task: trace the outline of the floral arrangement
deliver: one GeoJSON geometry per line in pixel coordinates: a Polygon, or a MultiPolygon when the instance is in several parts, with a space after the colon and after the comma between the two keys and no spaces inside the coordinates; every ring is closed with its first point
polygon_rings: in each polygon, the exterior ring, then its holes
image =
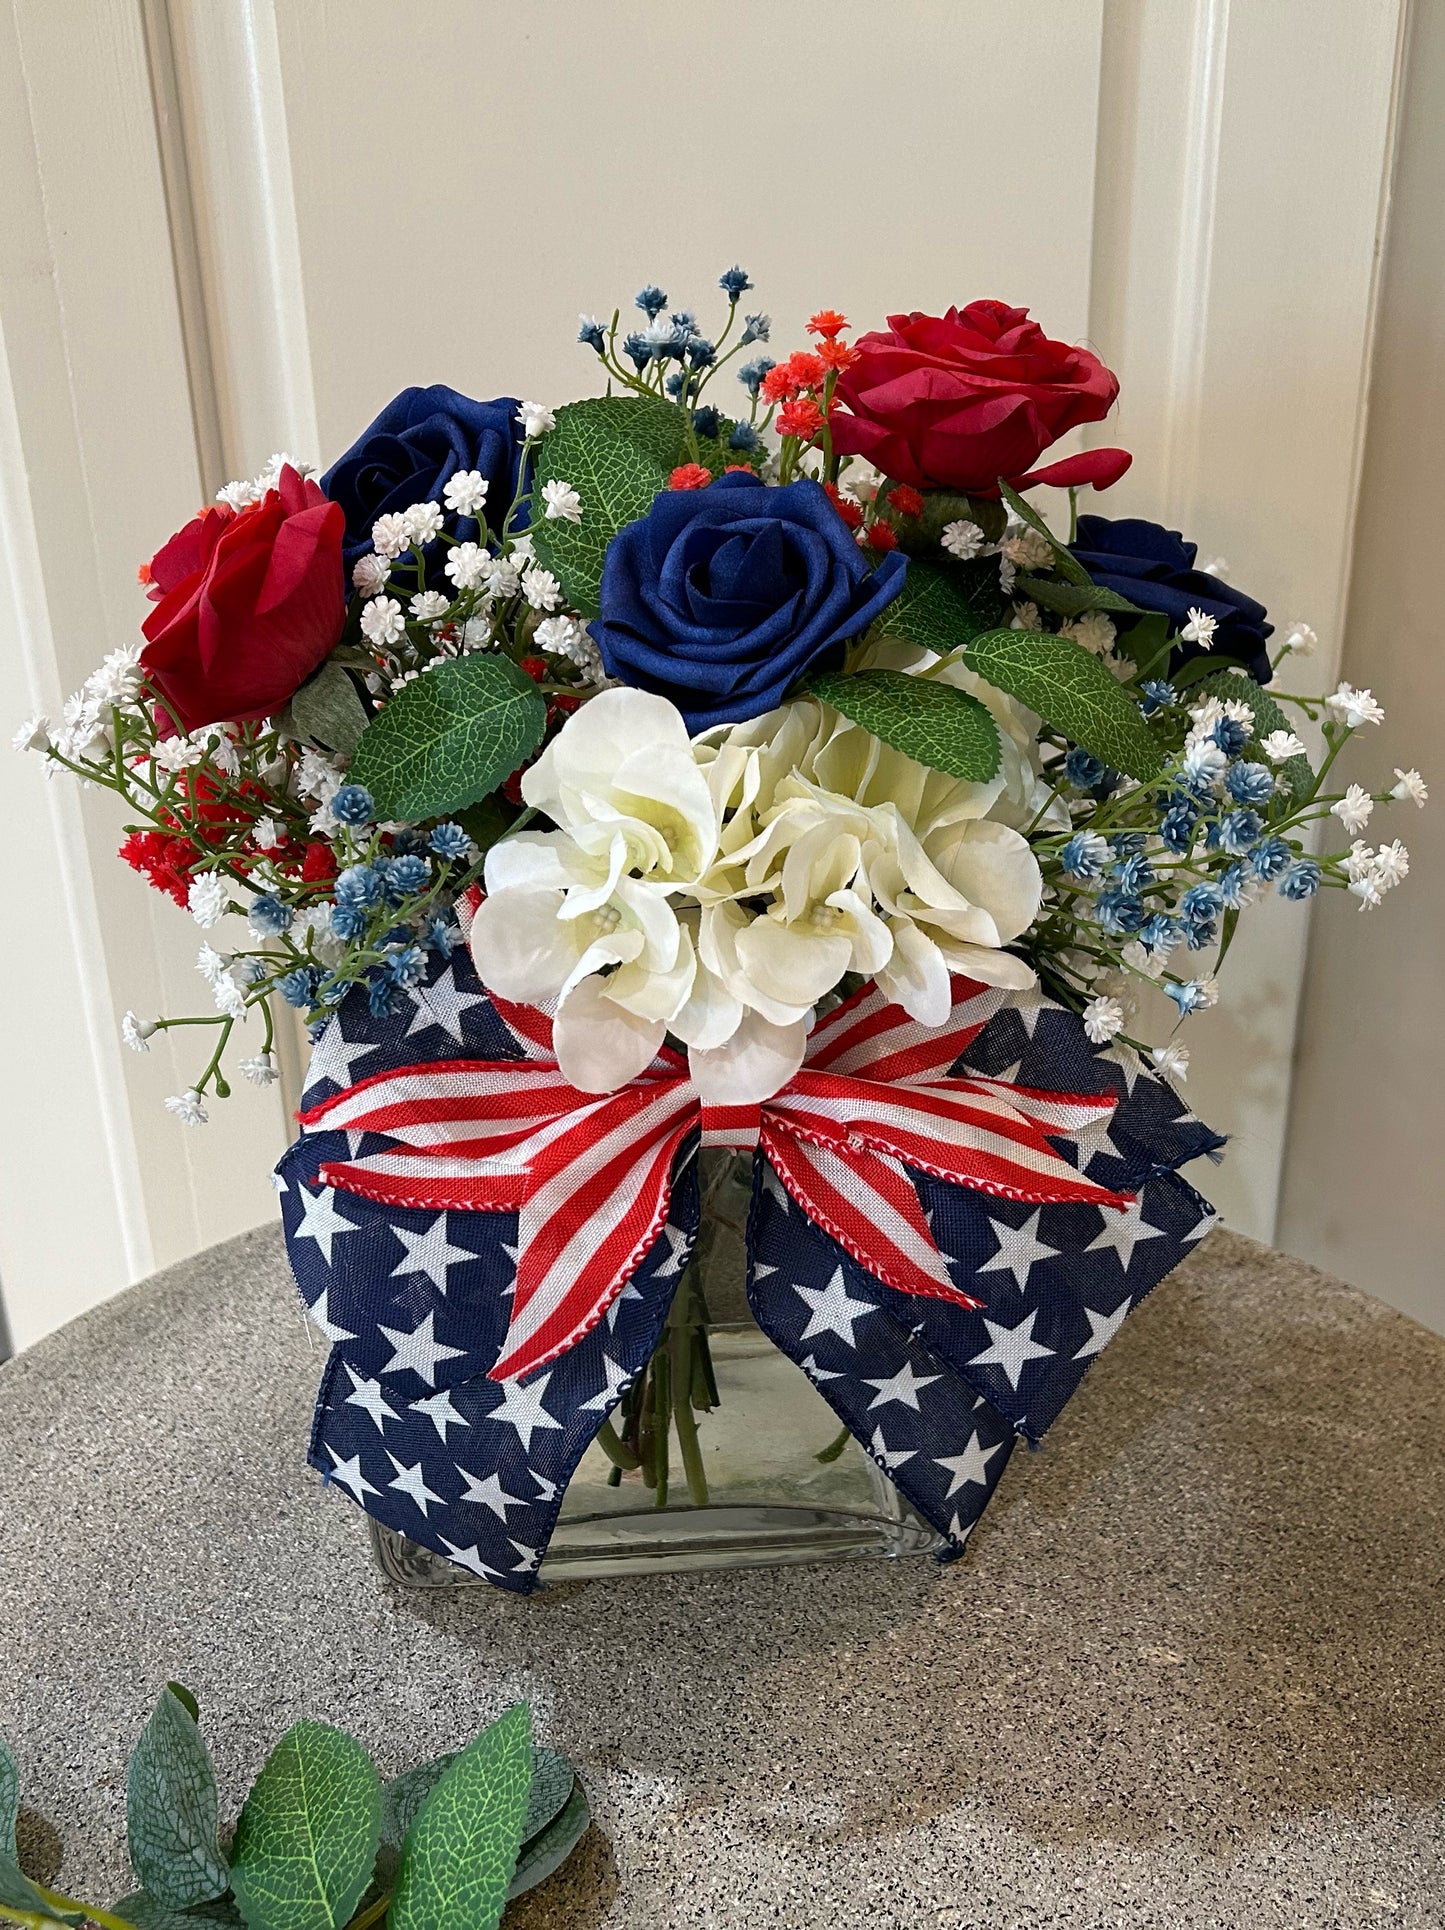
{"type": "MultiPolygon", "coordinates": [[[[382,1012],[460,939],[453,907],[481,879],[487,892],[472,940],[484,982],[513,999],[556,1002],[559,1062],[579,1087],[608,1091],[633,1077],[667,1036],[751,1093],[794,1070],[819,1003],[868,977],[926,1025],[942,1022],[951,972],[1018,989],[1036,981],[1084,1016],[1091,1038],[1129,1044],[1141,996],[1157,986],[1184,1017],[1216,1002],[1214,974],[1243,908],[1268,889],[1296,902],[1337,886],[1371,907],[1408,872],[1405,846],[1361,839],[1375,805],[1426,794],[1413,770],[1383,788],[1327,788],[1343,745],[1383,713],[1368,690],[1285,697],[1271,686],[1280,659],[1314,642],[1297,623],[1270,655],[1265,609],[1196,563],[1194,546],[1152,523],[1082,514],[1056,534],[1024,500],[1033,483],[1106,488],[1128,467],[1124,451],[1096,450],[1037,468],[1055,438],[1108,412],[1118,384],[1094,354],[1050,340],[1023,310],[984,300],[941,316],[903,315],[853,341],[834,310],[810,318],[811,345],[775,361],[767,315],[741,313],[749,278],[730,269],[716,339],[653,286],[639,292],[640,326],[581,321],[609,393],[558,409],[424,388],[399,395],[319,482],[281,455],[254,481],[231,484],[139,572],[152,606],[140,644],[113,652],[52,723],[33,719],[16,743],[123,798],[134,817],[120,855],[210,932],[238,913],[248,936],[200,948],[215,1016],[124,1020],[131,1047],[176,1023],[215,1026],[214,1051],[170,1109],[191,1125],[229,1091],[224,1066],[237,1028],[258,1019],[262,1036],[239,1070],[260,1085],[274,1078],[274,999],[321,1020],[358,982],[382,1012]],[[730,363],[743,393],[733,414],[718,391],[730,363]],[[1331,820],[1345,841],[1315,850],[1331,820]]],[[[1182,1077],[1188,1047],[1171,1041],[1152,1056],[1182,1077]]]]}
{"type": "Polygon", "coordinates": [[[383,1782],[361,1743],[327,1723],[302,1720],[285,1733],[264,1763],[229,1834],[222,1831],[216,1780],[195,1697],[178,1682],[166,1686],[129,1759],[126,1778],[127,1839],[137,1889],[107,1909],[60,1894],[41,1881],[17,1840],[21,1781],[13,1753],[0,1741],[0,1922],[37,1930],[53,1924],[94,1924],[102,1930],[178,1930],[222,1924],[245,1930],[297,1930],[319,1924],[418,1930],[457,1921],[492,1930],[510,1899],[546,1880],[575,1848],[591,1821],[587,1799],[569,1764],[553,1750],[533,1745],[528,1708],[518,1703],[464,1747],[383,1782]]]}

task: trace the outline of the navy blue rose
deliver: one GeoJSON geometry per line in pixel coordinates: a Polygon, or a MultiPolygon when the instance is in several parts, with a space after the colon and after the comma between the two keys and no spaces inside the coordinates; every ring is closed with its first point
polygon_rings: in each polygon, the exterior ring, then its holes
{"type": "MultiPolygon", "coordinates": [[[[1258,683],[1269,683],[1272,673],[1265,642],[1273,632],[1263,605],[1195,566],[1197,546],[1158,524],[1142,519],[1112,519],[1090,514],[1079,517],[1073,553],[1096,583],[1123,595],[1142,609],[1165,613],[1176,632],[1188,624],[1191,606],[1217,619],[1209,656],[1241,664],[1258,683]]],[[[1202,653],[1197,645],[1180,643],[1173,654],[1173,668],[1202,653]]]]}
{"type": "MultiPolygon", "coordinates": [[[[348,575],[357,558],[371,549],[371,526],[382,514],[399,513],[418,502],[441,501],[446,482],[459,471],[478,470],[490,485],[487,508],[498,527],[513,499],[522,445],[522,431],[515,419],[519,403],[508,396],[480,403],[442,384],[406,389],[387,405],[350,449],[320,478],[322,491],[344,509],[346,521],[342,558],[348,575]]],[[[461,540],[479,541],[478,525],[472,518],[459,518],[454,527],[461,540]]]]}
{"type": "Polygon", "coordinates": [[[893,552],[872,569],[821,485],[805,479],[777,489],[739,471],[726,473],[703,489],[662,492],[647,515],[625,526],[608,546],[600,594],[601,617],[590,625],[608,675],[673,701],[693,734],[711,726],[747,720],[776,706],[807,670],[841,660],[843,642],[861,633],[902,588],[906,559],[893,552]]]}

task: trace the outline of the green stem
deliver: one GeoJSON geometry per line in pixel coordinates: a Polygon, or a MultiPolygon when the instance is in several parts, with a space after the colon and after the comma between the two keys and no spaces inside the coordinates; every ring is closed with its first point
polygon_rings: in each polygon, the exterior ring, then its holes
{"type": "Polygon", "coordinates": [[[594,1438],[617,1470],[634,1470],[640,1466],[640,1458],[618,1435],[609,1417],[604,1418],[594,1438]]]}
{"type": "Polygon", "coordinates": [[[78,1901],[36,1885],[35,1887],[46,1903],[53,1908],[82,1913],[101,1930],[135,1930],[135,1926],[127,1920],[89,1904],[78,1901]]]}
{"type": "Polygon", "coordinates": [[[672,1409],[670,1360],[667,1352],[661,1348],[653,1356],[653,1430],[655,1486],[654,1505],[659,1508],[667,1507],[669,1491],[669,1436],[672,1409]]]}
{"type": "Polygon", "coordinates": [[[686,1320],[673,1329],[671,1340],[673,1374],[678,1394],[675,1416],[689,1496],[694,1506],[703,1507],[708,1503],[708,1486],[700,1450],[697,1425],[691,1399],[693,1382],[692,1327],[686,1320]]]}
{"type": "Polygon", "coordinates": [[[393,1899],[393,1893],[387,1890],[365,1910],[351,1920],[346,1930],[369,1930],[369,1927],[379,1922],[385,1915],[393,1899]]]}
{"type": "Polygon", "coordinates": [[[845,1426],[836,1438],[831,1441],[826,1447],[815,1454],[815,1460],[823,1464],[830,1464],[838,1459],[852,1437],[850,1429],[845,1426]]]}

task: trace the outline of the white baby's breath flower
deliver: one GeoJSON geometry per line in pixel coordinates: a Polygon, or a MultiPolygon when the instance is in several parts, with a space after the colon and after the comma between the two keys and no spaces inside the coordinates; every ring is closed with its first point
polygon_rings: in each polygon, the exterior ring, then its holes
{"type": "Polygon", "coordinates": [[[216,1008],[224,1015],[234,1020],[244,1019],[246,1012],[246,1000],[244,991],[231,973],[225,973],[214,982],[212,989],[216,1008]]]}
{"type": "Polygon", "coordinates": [[[940,539],[943,549],[960,561],[972,560],[982,553],[986,545],[986,537],[981,527],[974,521],[963,517],[944,525],[940,539]]]}
{"type": "Polygon", "coordinates": [[[263,1087],[268,1086],[279,1078],[279,1073],[269,1052],[263,1052],[255,1056],[240,1060],[238,1067],[239,1072],[252,1084],[263,1087]]]}
{"type": "Polygon", "coordinates": [[[352,569],[352,581],[355,588],[365,597],[374,597],[383,592],[389,580],[391,564],[387,558],[370,551],[358,559],[352,569]]]}
{"type": "Polygon", "coordinates": [[[232,962],[230,955],[219,953],[208,943],[203,943],[197,955],[196,968],[208,985],[213,987],[224,973],[229,969],[232,962]]]}
{"type": "Polygon", "coordinates": [[[1011,595],[1014,589],[1017,572],[1015,564],[1005,555],[999,555],[999,577],[1000,589],[1005,596],[1011,595]]]}
{"type": "Polygon", "coordinates": [[[1211,741],[1205,740],[1187,746],[1184,761],[1184,773],[1190,783],[1212,786],[1221,782],[1228,768],[1228,756],[1211,741]]]}
{"type": "Polygon", "coordinates": [[[1042,533],[1027,525],[1010,525],[1000,546],[1001,553],[1016,569],[1033,570],[1047,568],[1053,557],[1053,547],[1042,533]]]}
{"type": "Polygon", "coordinates": [[[1014,612],[1010,622],[1010,629],[1032,632],[1039,632],[1044,628],[1037,607],[1032,601],[1025,601],[1014,605],[1014,612]]]}
{"type": "Polygon", "coordinates": [[[259,501],[265,490],[251,479],[237,479],[224,484],[216,493],[216,500],[236,513],[259,501]]]}
{"type": "Polygon", "coordinates": [[[1394,888],[1409,874],[1409,855],[1406,847],[1397,839],[1386,845],[1382,845],[1375,854],[1374,876],[1379,887],[1382,891],[1394,888]]]}
{"type": "Polygon", "coordinates": [[[124,1044],[133,1051],[144,1053],[149,1051],[149,1040],[158,1029],[156,1021],[142,1021],[131,1009],[122,1014],[121,1033],[124,1044]]]}
{"type": "Polygon", "coordinates": [[[410,505],[402,514],[403,524],[409,543],[421,547],[432,541],[440,532],[443,526],[444,518],[442,508],[434,501],[423,501],[410,505]]]}
{"type": "Polygon", "coordinates": [[[378,555],[387,559],[396,559],[410,542],[404,515],[393,512],[381,516],[373,525],[371,534],[373,546],[378,555]]]}
{"type": "Polygon", "coordinates": [[[36,715],[24,722],[14,733],[11,740],[13,749],[20,752],[46,750],[51,745],[50,721],[42,715],[36,715]]]}
{"type": "Polygon", "coordinates": [[[521,580],[519,567],[513,556],[490,558],[486,574],[485,584],[487,596],[499,601],[507,601],[516,596],[520,590],[521,580]]]}
{"type": "Polygon", "coordinates": [[[525,571],[521,580],[521,588],[528,604],[535,609],[549,611],[557,609],[563,600],[560,583],[552,573],[537,566],[532,566],[525,571]]]}
{"type": "Polygon", "coordinates": [[[1403,801],[1408,798],[1420,808],[1424,807],[1429,795],[1426,783],[1417,769],[1402,770],[1395,766],[1396,783],[1389,794],[1397,800],[1403,801]]]}
{"type": "Polygon", "coordinates": [[[1261,747],[1270,762],[1279,764],[1295,756],[1305,754],[1306,746],[1294,732],[1278,728],[1261,740],[1261,747]]]}
{"type": "Polygon", "coordinates": [[[460,591],[479,588],[492,567],[492,560],[487,551],[476,543],[468,541],[460,544],[451,550],[444,565],[445,574],[460,591]]]}
{"type": "Polygon", "coordinates": [[[1207,976],[1193,981],[1194,999],[1194,1010],[1206,1010],[1214,1008],[1219,1002],[1219,993],[1217,981],[1213,976],[1207,976]]]}
{"type": "Polygon", "coordinates": [[[596,654],[596,647],[582,623],[570,616],[552,616],[544,619],[536,628],[533,639],[542,650],[561,656],[579,665],[591,661],[596,654]]]}
{"type": "Polygon", "coordinates": [[[1060,626],[1060,633],[1072,638],[1093,654],[1104,658],[1111,649],[1116,637],[1115,626],[1104,612],[1092,609],[1060,626]]]}
{"type": "MultiPolygon", "coordinates": [[[[521,427],[527,440],[535,440],[548,433],[555,427],[555,416],[551,410],[536,401],[522,400],[514,418],[521,427]]],[[[669,340],[672,333],[669,328],[669,340]]]]}
{"type": "Polygon", "coordinates": [[[486,504],[489,488],[489,482],[477,469],[455,472],[448,480],[443,491],[443,500],[447,509],[456,514],[475,519],[486,504]]]}
{"type": "Polygon", "coordinates": [[[438,591],[424,591],[412,597],[408,606],[410,614],[415,620],[423,622],[434,622],[445,616],[450,608],[450,600],[438,591]]]}
{"type": "Polygon", "coordinates": [[[1188,621],[1179,633],[1181,641],[1196,645],[1205,651],[1212,648],[1218,619],[1193,605],[1188,608],[1188,621]]]}
{"type": "Polygon", "coordinates": [[[1295,622],[1290,627],[1285,637],[1282,648],[1283,652],[1309,656],[1314,654],[1318,644],[1317,634],[1309,624],[1302,622],[1295,622]]]}
{"type": "Polygon", "coordinates": [[[535,551],[533,535],[530,530],[513,536],[510,540],[510,560],[519,571],[535,560],[535,551]]]}
{"type": "Polygon", "coordinates": [[[1182,1082],[1187,1080],[1190,1057],[1189,1047],[1181,1043],[1171,1043],[1165,1046],[1154,1048],[1151,1055],[1156,1066],[1165,1077],[1176,1077],[1182,1082]]]}
{"type": "Polygon", "coordinates": [[[1375,851],[1361,839],[1354,839],[1351,849],[1344,859],[1344,866],[1347,878],[1353,883],[1369,876],[1373,870],[1375,859],[1375,851]]]}
{"type": "Polygon", "coordinates": [[[341,784],[343,776],[337,765],[323,752],[307,747],[303,751],[295,769],[295,782],[298,793],[303,797],[329,798],[341,784]]]}
{"type": "Polygon", "coordinates": [[[1366,722],[1377,724],[1383,723],[1385,713],[1368,688],[1356,690],[1347,682],[1341,682],[1336,691],[1325,699],[1325,706],[1350,729],[1356,729],[1366,722]]]}
{"type": "Polygon", "coordinates": [[[572,485],[562,480],[551,480],[543,484],[542,495],[546,506],[544,514],[546,520],[565,520],[574,524],[580,524],[583,514],[581,497],[572,485]]]}
{"type": "Polygon", "coordinates": [[[211,928],[226,914],[229,896],[227,884],[216,872],[201,873],[192,879],[188,893],[188,907],[197,924],[204,928],[211,928]]]}
{"type": "Polygon", "coordinates": [[[140,665],[141,644],[133,644],[110,652],[85,682],[85,694],[98,706],[123,710],[135,709],[144,689],[144,673],[140,665]]]}
{"type": "Polygon", "coordinates": [[[1117,997],[1099,996],[1092,999],[1083,1010],[1083,1023],[1086,1034],[1093,1043],[1103,1045],[1119,1033],[1125,1022],[1123,1005],[1117,997]]]}
{"type": "Polygon", "coordinates": [[[166,772],[175,773],[194,767],[205,759],[207,746],[204,735],[176,736],[160,739],[154,746],[151,754],[154,764],[166,772]]]}
{"type": "Polygon", "coordinates": [[[1229,578],[1231,567],[1227,558],[1221,555],[1217,555],[1198,563],[1197,567],[1203,573],[1225,581],[1229,578]]]}
{"type": "Polygon", "coordinates": [[[1347,890],[1359,899],[1362,911],[1377,908],[1382,901],[1382,890],[1376,876],[1372,870],[1350,880],[1347,890]]]}
{"type": "Polygon", "coordinates": [[[208,1123],[208,1115],[199,1090],[192,1088],[181,1094],[166,1097],[164,1101],[165,1108],[182,1123],[188,1126],[200,1126],[208,1123]]]}
{"type": "Polygon", "coordinates": [[[223,726],[212,726],[207,733],[210,761],[221,774],[229,778],[238,777],[240,770],[240,759],[237,747],[229,727],[223,726]]]}
{"type": "Polygon", "coordinates": [[[405,635],[405,623],[400,603],[393,597],[379,596],[367,602],[362,609],[360,625],[363,634],[372,644],[382,647],[393,645],[405,635]]]}
{"type": "Polygon", "coordinates": [[[1346,792],[1330,807],[1332,814],[1337,816],[1347,833],[1353,836],[1363,830],[1370,819],[1374,806],[1372,796],[1358,784],[1352,783],[1347,788],[1346,792]]]}
{"type": "Polygon", "coordinates": [[[282,842],[282,831],[274,818],[264,816],[256,820],[252,828],[251,838],[257,849],[264,852],[275,850],[282,842]]]}

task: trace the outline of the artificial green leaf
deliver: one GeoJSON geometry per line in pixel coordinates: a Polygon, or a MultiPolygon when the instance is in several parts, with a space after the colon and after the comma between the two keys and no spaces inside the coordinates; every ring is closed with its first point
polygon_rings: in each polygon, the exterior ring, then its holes
{"type": "Polygon", "coordinates": [[[1121,595],[1100,585],[1090,583],[1087,587],[1073,582],[1060,582],[1048,577],[1021,575],[1016,579],[1015,596],[1029,598],[1038,606],[1069,617],[1094,609],[1140,614],[1138,607],[1121,595]]]}
{"type": "Polygon", "coordinates": [[[565,1806],[573,1790],[576,1779],[571,1764],[556,1751],[545,1747],[533,1748],[532,1775],[527,1808],[522,1827],[522,1844],[528,1844],[554,1821],[565,1806]]]}
{"type": "Polygon", "coordinates": [[[1046,538],[1054,552],[1055,560],[1054,569],[1067,580],[1081,587],[1094,587],[1088,573],[1037,512],[1011,487],[1000,478],[999,485],[1001,496],[1015,515],[1046,538]]]}
{"type": "Polygon", "coordinates": [[[455,821],[460,824],[480,852],[485,852],[509,831],[517,814],[514,808],[508,807],[495,792],[486,797],[453,813],[455,821]]]}
{"type": "Polygon", "coordinates": [[[501,1915],[514,1871],[527,1807],[531,1769],[530,1719],[525,1704],[516,1705],[468,1746],[442,1776],[413,1822],[405,1841],[394,1897],[388,1916],[389,1930],[493,1930],[501,1915]]]}
{"type": "Polygon", "coordinates": [[[244,1920],[228,1898],[185,1911],[173,1910],[142,1889],[113,1904],[111,1913],[134,1925],[136,1930],[206,1930],[207,1926],[231,1926],[233,1930],[243,1930],[244,1920]]]}
{"type": "Polygon", "coordinates": [[[524,1841],[508,1892],[509,1898],[514,1898],[539,1885],[556,1871],[577,1846],[590,1824],[590,1809],[582,1786],[574,1781],[564,1805],[548,1826],[524,1841]]]}
{"type": "Polygon", "coordinates": [[[881,633],[943,655],[994,627],[1000,620],[1004,605],[995,559],[984,559],[985,567],[981,572],[971,566],[951,567],[910,558],[900,594],[882,613],[879,622],[881,633]]]}
{"type": "Polygon", "coordinates": [[[232,1851],[231,1884],[249,1930],[336,1930],[347,1922],[371,1879],[380,1836],[382,1786],[364,1747],[347,1734],[327,1724],[303,1721],[287,1732],[264,1764],[242,1810],[232,1851]]]}
{"type": "Polygon", "coordinates": [[[396,692],[362,735],[350,767],[349,778],[370,790],[381,819],[412,821],[453,812],[482,798],[512,773],[540,743],[546,726],[546,703],[527,674],[502,655],[479,653],[439,664],[396,692]]]}
{"type": "Polygon", "coordinates": [[[1132,699],[1099,659],[1069,639],[1046,633],[1000,629],[978,639],[969,646],[966,662],[981,676],[1040,715],[1062,733],[1108,765],[1143,782],[1158,776],[1163,766],[1163,753],[1132,699]]]}
{"type": "Polygon", "coordinates": [[[1001,752],[998,728],[986,706],[971,694],[950,684],[888,670],[872,670],[854,674],[824,673],[810,679],[809,692],[909,758],[952,777],[984,783],[997,773],[1001,752]]]}
{"type": "Polygon", "coordinates": [[[220,1848],[218,1798],[210,1756],[192,1713],[169,1686],[163,1693],[130,1758],[127,1773],[127,1832],[131,1864],[142,1886],[170,1908],[185,1909],[223,1895],[229,1882],[226,1860],[220,1848]]]}
{"type": "Polygon", "coordinates": [[[533,514],[530,528],[538,561],[556,575],[573,606],[587,615],[596,615],[606,547],[619,529],[647,513],[673,468],[687,459],[687,417],[679,407],[647,397],[600,397],[563,406],[536,457],[533,503],[541,504],[544,483],[563,479],[578,491],[583,509],[580,524],[533,514]]]}
{"type": "Polygon", "coordinates": [[[399,1853],[408,1830],[432,1790],[460,1752],[449,1751],[389,1780],[383,1787],[380,1836],[381,1844],[399,1853]]]}
{"type": "Polygon", "coordinates": [[[354,678],[336,662],[328,661],[294,693],[289,705],[290,721],[296,734],[308,741],[336,752],[350,755],[370,721],[370,714],[360,696],[354,678]]]}
{"type": "Polygon", "coordinates": [[[83,1920],[62,1912],[49,1905],[39,1890],[23,1874],[14,1858],[0,1853],[0,1905],[10,1910],[24,1912],[48,1921],[75,1923],[83,1920]]]}
{"type": "Polygon", "coordinates": [[[18,1817],[20,1784],[18,1766],[13,1754],[4,1742],[0,1739],[0,1856],[16,1857],[16,1822],[18,1817]]]}
{"type": "MultiPolygon", "coordinates": [[[[1248,704],[1255,715],[1251,743],[1245,748],[1262,761],[1264,754],[1260,747],[1264,738],[1275,731],[1291,731],[1292,725],[1284,710],[1268,693],[1242,670],[1219,670],[1199,684],[1200,695],[1217,697],[1222,701],[1236,700],[1248,704]]],[[[1284,761],[1278,772],[1287,784],[1292,807],[1297,809],[1307,801],[1314,789],[1315,775],[1306,755],[1298,754],[1284,761]]]]}
{"type": "Polygon", "coordinates": [[[1170,652],[1169,626],[1167,617],[1161,612],[1147,612],[1120,634],[1116,646],[1119,654],[1133,663],[1141,677],[1161,676],[1167,672],[1167,659],[1170,652]]]}
{"type": "MultiPolygon", "coordinates": [[[[936,548],[944,529],[952,522],[963,520],[971,521],[979,527],[988,542],[995,543],[1002,537],[1007,523],[1007,512],[1000,502],[977,498],[947,489],[924,489],[924,513],[915,526],[920,527],[927,543],[936,548]]],[[[911,519],[902,519],[900,527],[906,526],[911,519]]]]}

